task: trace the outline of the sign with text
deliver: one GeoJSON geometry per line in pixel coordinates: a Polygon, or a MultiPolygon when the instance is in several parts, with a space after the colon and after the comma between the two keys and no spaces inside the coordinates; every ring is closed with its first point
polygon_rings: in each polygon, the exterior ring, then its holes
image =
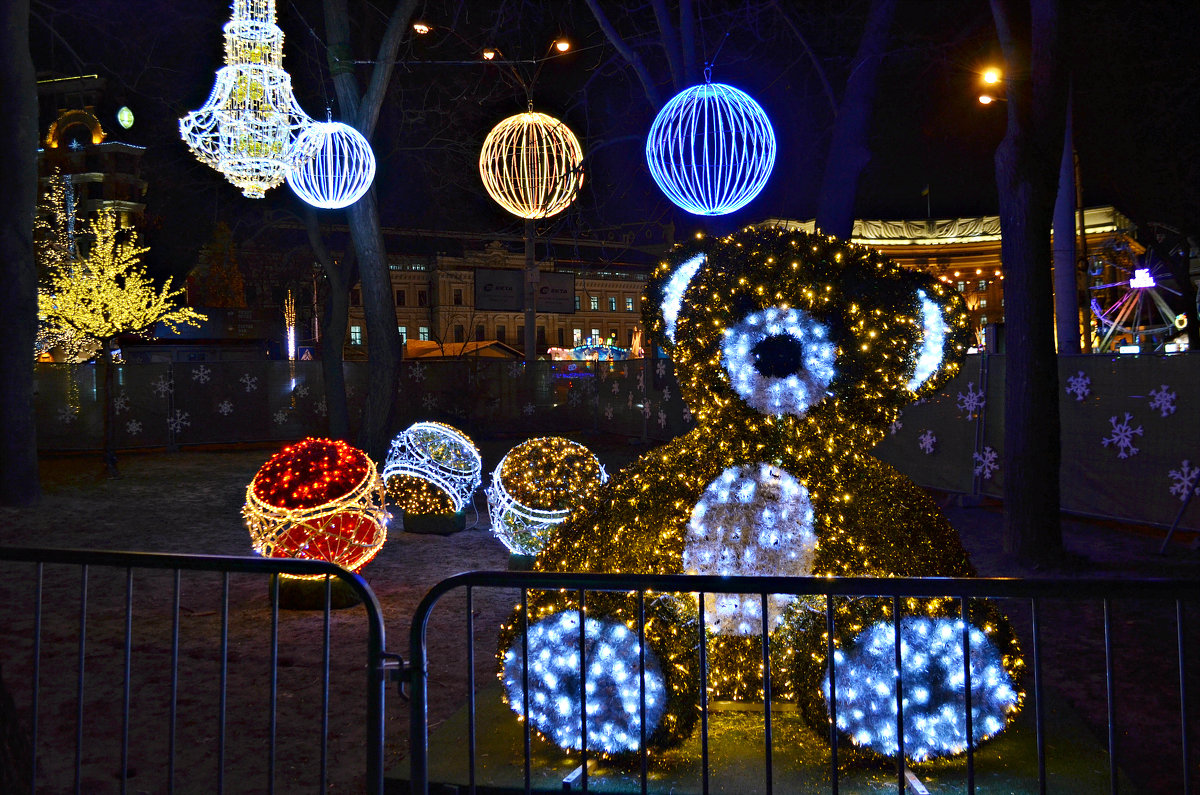
{"type": "MultiPolygon", "coordinates": [[[[524,310],[524,272],[520,270],[477,269],[474,275],[475,309],[483,311],[507,311],[518,312],[524,310]]],[[[575,283],[574,274],[541,272],[537,284],[537,311],[552,313],[574,313],[575,283]]]]}

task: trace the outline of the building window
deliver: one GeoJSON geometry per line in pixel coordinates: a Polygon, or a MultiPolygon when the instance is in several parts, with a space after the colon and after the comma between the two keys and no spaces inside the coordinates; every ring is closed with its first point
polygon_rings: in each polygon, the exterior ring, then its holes
{"type": "Polygon", "coordinates": [[[966,288],[966,283],[963,281],[957,281],[957,289],[960,293],[965,292],[966,288]]]}
{"type": "Polygon", "coordinates": [[[574,297],[574,310],[579,311],[581,307],[581,301],[580,297],[577,293],[574,297]]]}
{"type": "Polygon", "coordinates": [[[631,328],[628,330],[627,341],[627,347],[631,349],[632,353],[633,342],[635,330],[631,328]]]}
{"type": "Polygon", "coordinates": [[[349,300],[350,305],[356,307],[361,305],[361,292],[359,288],[350,289],[349,300]]]}
{"type": "Polygon", "coordinates": [[[557,344],[560,348],[565,346],[565,329],[560,326],[557,330],[557,344]]]}
{"type": "Polygon", "coordinates": [[[407,330],[406,326],[398,326],[398,331],[402,345],[407,341],[407,330]]]}
{"type": "Polygon", "coordinates": [[[482,325],[476,325],[475,336],[476,341],[481,341],[485,339],[485,327],[482,325]]]}
{"type": "Polygon", "coordinates": [[[594,311],[599,309],[599,298],[596,296],[590,296],[590,309],[594,311]]]}
{"type": "Polygon", "coordinates": [[[576,347],[582,345],[582,329],[578,328],[574,328],[572,331],[572,343],[573,347],[576,347]]]}
{"type": "Polygon", "coordinates": [[[519,325],[516,329],[516,335],[514,343],[523,350],[525,343],[525,329],[524,325],[519,325]]]}
{"type": "Polygon", "coordinates": [[[454,327],[454,342],[461,343],[465,341],[465,330],[464,326],[460,324],[456,324],[454,327]]]}
{"type": "Polygon", "coordinates": [[[977,284],[977,292],[985,292],[987,289],[987,280],[979,280],[977,284]]]}
{"type": "Polygon", "coordinates": [[[536,326],[536,335],[537,345],[540,347],[545,347],[546,343],[546,328],[543,326],[536,326]]]}
{"type": "Polygon", "coordinates": [[[625,308],[627,312],[634,312],[634,298],[628,295],[625,299],[625,308]]]}
{"type": "Polygon", "coordinates": [[[422,341],[427,341],[430,339],[429,330],[429,326],[419,326],[418,333],[418,339],[422,341]]]}
{"type": "Polygon", "coordinates": [[[593,344],[597,344],[601,342],[600,333],[600,329],[596,328],[592,328],[590,338],[593,344]]]}
{"type": "Polygon", "coordinates": [[[358,325],[350,325],[350,344],[354,346],[361,346],[363,342],[363,338],[362,327],[358,325]]]}
{"type": "Polygon", "coordinates": [[[428,306],[428,294],[426,290],[418,290],[418,307],[424,307],[428,306]]]}
{"type": "Polygon", "coordinates": [[[395,290],[396,306],[399,307],[404,307],[406,304],[406,296],[404,290],[395,290]]]}
{"type": "Polygon", "coordinates": [[[617,311],[617,297],[609,297],[609,311],[613,312],[617,311]]]}
{"type": "Polygon", "coordinates": [[[506,333],[505,326],[501,325],[496,325],[496,339],[503,344],[506,340],[506,333]]]}
{"type": "Polygon", "coordinates": [[[461,306],[463,303],[463,291],[459,288],[454,288],[452,297],[453,305],[457,306],[461,306]]]}
{"type": "Polygon", "coordinates": [[[980,315],[980,326],[984,327],[988,324],[988,319],[986,315],[980,315]]]}
{"type": "Polygon", "coordinates": [[[987,309],[987,299],[982,297],[978,299],[978,309],[987,309]]]}

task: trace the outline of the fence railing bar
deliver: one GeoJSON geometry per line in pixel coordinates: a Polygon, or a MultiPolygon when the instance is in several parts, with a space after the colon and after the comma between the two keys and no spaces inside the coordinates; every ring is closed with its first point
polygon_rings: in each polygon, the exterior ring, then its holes
{"type": "Polygon", "coordinates": [[[648,766],[646,738],[647,710],[646,706],[645,649],[645,591],[638,590],[638,626],[639,648],[639,721],[640,742],[639,746],[640,768],[640,779],[642,795],[646,795],[648,786],[648,766]]]}
{"type": "Polygon", "coordinates": [[[174,793],[174,784],[178,694],[178,671],[180,636],[181,576],[180,569],[174,569],[173,576],[172,617],[171,634],[171,661],[168,730],[167,787],[168,793],[174,793]]]}
{"type": "Polygon", "coordinates": [[[467,707],[468,723],[468,767],[469,791],[470,795],[474,795],[476,791],[476,722],[475,707],[476,703],[475,684],[474,637],[473,588],[469,585],[466,589],[466,596],[467,690],[468,703],[467,707]]]}
{"type": "Polygon", "coordinates": [[[588,744],[586,674],[585,652],[586,646],[586,589],[581,586],[578,590],[579,606],[578,638],[579,644],[580,686],[581,750],[580,766],[581,772],[581,789],[585,794],[588,790],[588,744]]]}
{"type": "Polygon", "coordinates": [[[960,598],[960,615],[962,623],[962,645],[964,661],[964,697],[967,758],[967,789],[968,795],[975,795],[974,766],[974,751],[972,685],[970,633],[970,609],[969,600],[965,597],[960,598]]]}
{"type": "Polygon", "coordinates": [[[74,790],[77,794],[81,792],[82,782],[82,757],[84,702],[85,663],[87,619],[88,566],[84,564],[81,568],[80,602],[77,680],[77,703],[75,749],[74,790]]]}
{"type": "Polygon", "coordinates": [[[37,787],[37,772],[38,748],[40,671],[42,614],[42,604],[44,564],[40,562],[35,566],[34,616],[33,635],[32,670],[30,768],[30,777],[31,795],[36,795],[37,787]]]}
{"type": "Polygon", "coordinates": [[[277,574],[270,579],[271,626],[270,633],[270,655],[268,733],[267,788],[268,793],[273,795],[275,786],[276,768],[278,691],[279,608],[280,578],[277,574]]]}
{"type": "Polygon", "coordinates": [[[894,637],[895,685],[897,748],[896,762],[897,766],[897,795],[904,795],[906,786],[905,772],[906,768],[904,732],[903,681],[901,630],[901,606],[898,596],[892,596],[894,637]]]}
{"type": "Polygon", "coordinates": [[[761,649],[763,668],[764,728],[764,759],[765,787],[768,795],[773,792],[772,723],[771,699],[770,660],[768,605],[768,592],[764,591],[760,593],[761,621],[761,649]]]}
{"type": "Polygon", "coordinates": [[[124,638],[122,719],[121,740],[121,766],[120,789],[121,795],[126,795],[128,783],[129,756],[130,699],[131,689],[133,589],[133,569],[129,566],[126,570],[125,614],[124,638]]]}
{"type": "Polygon", "coordinates": [[[1040,634],[1040,618],[1038,597],[1030,599],[1031,609],[1031,634],[1034,682],[1034,709],[1036,748],[1038,763],[1039,795],[1046,795],[1047,780],[1046,773],[1044,718],[1044,701],[1042,688],[1040,634]]]}
{"type": "Polygon", "coordinates": [[[1192,785],[1193,772],[1190,760],[1190,739],[1188,717],[1188,691],[1186,681],[1187,662],[1186,657],[1185,628],[1185,607],[1182,599],[1176,599],[1176,620],[1179,675],[1179,686],[1181,718],[1183,775],[1184,795],[1189,795],[1193,792],[1192,785]]]}
{"type": "Polygon", "coordinates": [[[831,751],[830,773],[831,789],[832,795],[839,795],[838,752],[838,744],[836,667],[834,635],[835,626],[832,596],[826,594],[826,621],[827,647],[826,651],[828,664],[829,688],[830,693],[828,703],[830,716],[829,735],[831,751]]]}
{"type": "Polygon", "coordinates": [[[220,664],[219,687],[217,766],[217,790],[219,794],[224,792],[224,762],[226,735],[226,723],[228,668],[229,600],[229,572],[222,572],[221,597],[220,647],[219,660],[220,664]]]}
{"type": "Polygon", "coordinates": [[[322,683],[321,698],[322,702],[321,719],[320,764],[319,782],[321,792],[326,792],[328,788],[328,735],[330,688],[330,636],[332,589],[332,579],[327,573],[323,579],[323,613],[322,636],[322,683]]]}
{"type": "Polygon", "coordinates": [[[699,614],[698,627],[698,642],[700,667],[701,731],[702,794],[709,795],[709,777],[708,718],[709,714],[708,701],[707,638],[705,612],[705,594],[702,590],[698,595],[699,614]]]}
{"type": "Polygon", "coordinates": [[[1118,789],[1117,760],[1117,741],[1115,727],[1116,716],[1115,707],[1115,686],[1113,666],[1112,641],[1112,608],[1111,601],[1106,598],[1103,602],[1103,618],[1105,665],[1106,693],[1108,724],[1107,737],[1109,760],[1110,795],[1117,795],[1118,789]]]}
{"type": "Polygon", "coordinates": [[[522,664],[522,695],[524,766],[524,786],[526,795],[531,795],[531,752],[529,702],[529,646],[528,589],[521,587],[521,600],[522,664]]]}

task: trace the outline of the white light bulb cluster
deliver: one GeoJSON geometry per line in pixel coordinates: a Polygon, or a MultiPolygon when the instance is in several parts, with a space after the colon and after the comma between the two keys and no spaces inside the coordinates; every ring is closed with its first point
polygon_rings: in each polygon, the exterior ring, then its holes
{"type": "Polygon", "coordinates": [[[669,340],[674,343],[678,316],[682,306],[683,295],[692,279],[706,261],[706,255],[702,253],[696,255],[682,263],[671,275],[664,286],[661,310],[665,328],[665,333],[669,340]]]}
{"type": "Polygon", "coordinates": [[[828,340],[828,330],[820,323],[801,310],[788,307],[771,307],[751,314],[725,330],[721,348],[722,364],[734,390],[749,406],[763,413],[778,416],[785,414],[801,416],[814,404],[824,398],[826,388],[835,376],[836,347],[828,340]],[[764,374],[759,370],[754,348],[769,337],[790,337],[802,351],[799,369],[790,374],[778,376],[764,374]]]}
{"type": "MultiPolygon", "coordinates": [[[[785,470],[770,464],[763,463],[728,468],[709,485],[691,512],[682,560],[684,573],[712,575],[801,576],[810,575],[817,542],[813,527],[814,513],[807,489],[785,470]]],[[[705,623],[717,635],[756,635],[762,633],[762,600],[759,594],[705,594],[705,623]]],[[[768,624],[771,629],[781,624],[783,611],[798,597],[791,595],[772,594],[768,596],[768,624]]]]}
{"type": "Polygon", "coordinates": [[[481,483],[481,458],[478,450],[467,436],[449,425],[433,422],[417,422],[395,437],[391,444],[382,473],[383,480],[386,484],[393,476],[406,475],[423,479],[438,487],[450,497],[455,511],[462,510],[481,483]]]}
{"type": "MultiPolygon", "coordinates": [[[[914,761],[966,751],[968,743],[965,708],[965,670],[960,619],[909,617],[900,619],[900,635],[903,682],[904,741],[906,757],[914,761]]],[[[835,651],[837,726],[857,744],[892,757],[898,752],[897,727],[895,632],[891,620],[877,623],[860,634],[846,651],[835,651]]],[[[1001,731],[1018,706],[1018,696],[997,648],[980,629],[969,628],[972,722],[972,733],[975,745],[1001,731]]],[[[827,702],[830,696],[828,672],[822,688],[827,702]]]]}
{"type": "MultiPolygon", "coordinates": [[[[563,749],[581,750],[583,746],[580,700],[581,671],[578,611],[568,610],[534,623],[528,629],[529,655],[522,654],[521,638],[504,654],[502,677],[510,708],[519,715],[524,711],[523,667],[528,659],[529,717],[532,726],[563,749]]],[[[609,753],[638,751],[642,732],[639,642],[637,633],[618,621],[586,618],[582,668],[586,673],[587,749],[609,753]]],[[[662,717],[666,706],[665,684],[658,657],[647,647],[645,651],[645,736],[650,737],[662,717]]]]}
{"type": "Polygon", "coordinates": [[[920,302],[923,333],[914,373],[907,385],[908,390],[915,391],[937,371],[943,359],[945,342],[949,328],[938,305],[928,297],[923,290],[918,290],[917,295],[920,302]]]}

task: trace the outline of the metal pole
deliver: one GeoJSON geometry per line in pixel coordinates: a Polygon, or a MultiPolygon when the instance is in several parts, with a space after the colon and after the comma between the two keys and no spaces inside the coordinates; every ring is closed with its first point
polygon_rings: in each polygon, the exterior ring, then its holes
{"type": "Polygon", "coordinates": [[[536,301],[540,278],[535,259],[536,225],[534,219],[526,219],[524,239],[525,245],[525,259],[524,282],[525,293],[524,308],[524,333],[525,361],[530,365],[529,369],[531,373],[537,359],[536,340],[536,301]]]}

